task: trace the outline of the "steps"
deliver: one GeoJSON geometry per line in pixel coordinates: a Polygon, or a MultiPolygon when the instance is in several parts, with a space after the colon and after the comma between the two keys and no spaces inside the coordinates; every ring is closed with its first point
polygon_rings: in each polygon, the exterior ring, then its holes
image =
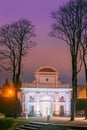
{"type": "Polygon", "coordinates": [[[29,123],[19,127],[19,128],[14,129],[16,130],[40,130],[44,127],[48,125],[48,123],[35,122],[31,122],[33,123],[29,123]]]}
{"type": "Polygon", "coordinates": [[[58,125],[56,124],[53,125],[53,124],[38,122],[31,122],[33,123],[29,123],[24,125],[20,127],[15,129],[16,130],[87,130],[87,127],[75,126],[59,125],[61,124],[58,125]]]}

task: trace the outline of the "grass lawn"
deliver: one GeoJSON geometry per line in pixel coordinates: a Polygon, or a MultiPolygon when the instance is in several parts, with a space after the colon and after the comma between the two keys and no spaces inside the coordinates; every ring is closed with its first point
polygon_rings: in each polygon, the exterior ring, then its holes
{"type": "Polygon", "coordinates": [[[30,121],[24,119],[20,119],[18,118],[19,119],[9,118],[2,118],[4,119],[0,119],[0,130],[13,130],[17,127],[25,124],[30,121]]]}
{"type": "MultiPolygon", "coordinates": [[[[15,128],[16,128],[30,122],[47,122],[47,119],[43,117],[39,117],[37,118],[33,117],[35,118],[29,117],[29,119],[27,119],[19,118],[15,119],[11,117],[9,118],[5,117],[7,118],[0,118],[0,130],[15,130],[15,128]]],[[[73,125],[82,126],[87,125],[87,121],[83,120],[79,120],[71,122],[71,121],[64,119],[65,120],[57,119],[58,120],[54,119],[56,120],[52,119],[49,121],[49,123],[54,124],[60,124],[73,125]]]]}
{"type": "MultiPolygon", "coordinates": [[[[27,119],[19,118],[16,119],[12,118],[1,118],[0,121],[0,130],[13,130],[18,127],[25,124],[30,122],[34,122],[36,121],[39,122],[37,121],[42,122],[47,122],[46,119],[47,118],[30,118],[26,120],[27,119]]],[[[55,123],[53,124],[57,123],[55,124],[61,123],[65,123],[65,121],[51,121],[48,123],[55,123]]]]}

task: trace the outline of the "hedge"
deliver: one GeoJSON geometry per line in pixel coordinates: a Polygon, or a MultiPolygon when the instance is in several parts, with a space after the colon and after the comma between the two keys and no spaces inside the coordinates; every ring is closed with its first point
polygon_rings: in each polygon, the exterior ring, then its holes
{"type": "Polygon", "coordinates": [[[87,109],[87,99],[77,99],[76,106],[76,113],[78,111],[87,109]]]}
{"type": "MultiPolygon", "coordinates": [[[[14,98],[10,97],[0,97],[0,112],[4,114],[6,115],[4,116],[14,116],[15,105],[15,101],[14,98]]],[[[17,109],[18,107],[17,112],[18,117],[21,113],[22,111],[21,105],[19,100],[17,100],[17,109]]]]}

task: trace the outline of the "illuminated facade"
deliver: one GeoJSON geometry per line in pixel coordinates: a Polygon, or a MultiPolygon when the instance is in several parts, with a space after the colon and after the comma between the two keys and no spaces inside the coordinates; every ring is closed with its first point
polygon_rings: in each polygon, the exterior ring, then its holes
{"type": "Polygon", "coordinates": [[[33,82],[29,83],[23,83],[22,86],[22,96],[21,100],[22,104],[22,108],[23,112],[27,112],[30,116],[47,116],[48,114],[52,116],[54,115],[69,116],[71,108],[70,109],[71,103],[71,93],[72,89],[70,85],[68,84],[63,84],[59,79],[59,74],[56,70],[55,68],[48,66],[42,66],[44,67],[40,67],[35,73],[35,80],[33,82]]]}

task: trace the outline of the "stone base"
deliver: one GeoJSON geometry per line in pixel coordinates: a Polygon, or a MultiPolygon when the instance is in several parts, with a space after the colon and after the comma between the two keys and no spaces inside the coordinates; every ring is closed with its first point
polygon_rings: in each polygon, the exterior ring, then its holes
{"type": "Polygon", "coordinates": [[[39,117],[43,116],[42,115],[40,111],[35,111],[35,116],[39,117]]]}

